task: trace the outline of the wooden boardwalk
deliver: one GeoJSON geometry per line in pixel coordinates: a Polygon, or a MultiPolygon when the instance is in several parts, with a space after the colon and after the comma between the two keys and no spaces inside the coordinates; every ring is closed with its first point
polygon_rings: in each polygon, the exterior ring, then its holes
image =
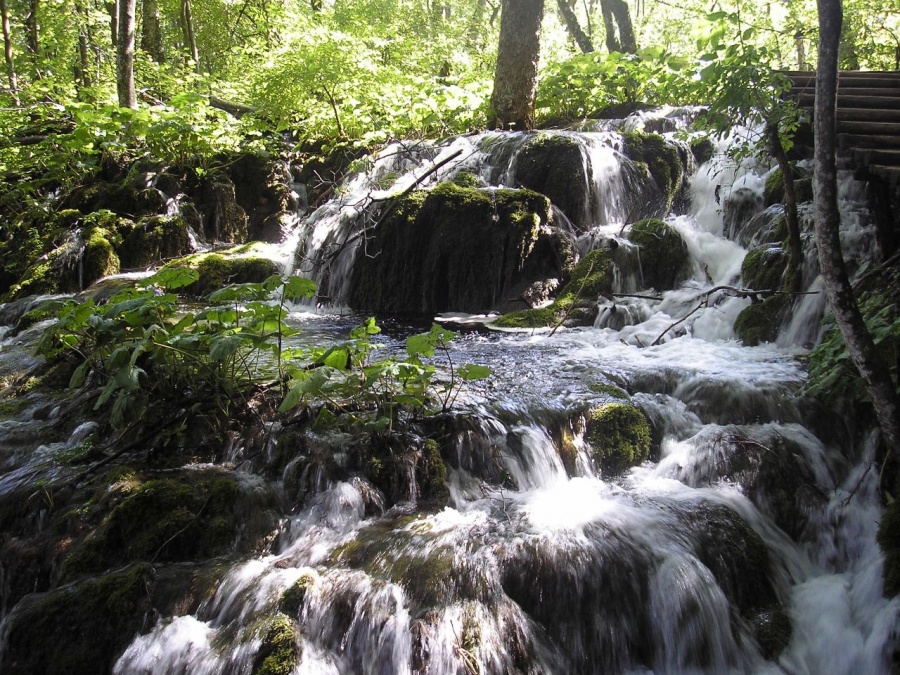
{"type": "MultiPolygon", "coordinates": [[[[895,188],[900,184],[900,71],[841,71],[839,75],[837,120],[838,142],[841,151],[857,169],[860,173],[879,178],[895,188]]],[[[794,84],[788,96],[812,114],[815,92],[815,73],[806,71],[790,71],[784,73],[794,84]]]]}

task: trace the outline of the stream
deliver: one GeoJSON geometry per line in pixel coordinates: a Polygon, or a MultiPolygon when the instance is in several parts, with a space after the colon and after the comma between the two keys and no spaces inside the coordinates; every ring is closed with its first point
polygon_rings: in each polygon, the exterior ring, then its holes
{"type": "MultiPolygon", "coordinates": [[[[308,479],[316,490],[285,515],[270,553],[233,565],[194,614],[163,616],[130,643],[113,668],[116,674],[251,674],[270,619],[280,608],[298,622],[296,675],[403,674],[726,673],[889,674],[896,641],[900,602],[882,597],[882,556],[874,538],[881,515],[875,433],[853,434],[804,397],[804,354],[820,340],[824,300],[809,237],[804,286],[775,342],[747,348],[735,337],[734,320],[751,301],[713,288],[741,285],[741,262],[754,237],[730,219],[725,205],[753,204],[755,227],[768,227],[760,201],[766,168],[729,165],[720,146],[713,159],[691,170],[688,204],[665,218],[686,241],[693,266],[688,281],[659,295],[643,286],[639,252],[621,234],[633,211],[633,166],[622,154],[618,123],[563,133],[577,141],[594,182],[585,235],[557,215],[580,254],[615,241],[618,293],[637,297],[601,298],[593,327],[463,332],[451,343],[451,361],[490,365],[492,377],[466,386],[454,407],[451,437],[443,443],[450,497],[444,509],[420,510],[415,492],[392,506],[364,479],[308,479]],[[599,385],[620,387],[651,421],[654,458],[617,476],[602,475],[584,438],[584,412],[609,396],[599,385]],[[303,589],[288,610],[281,598],[290,587],[303,589]]],[[[516,162],[526,134],[483,133],[415,147],[392,147],[343,184],[339,195],[302,219],[277,255],[290,268],[317,281],[320,306],[294,306],[290,319],[306,341],[343,335],[365,317],[339,307],[360,245],[351,235],[370,203],[415,185],[430,186],[463,170],[475,174],[486,189],[516,185],[516,162]],[[326,271],[313,263],[328,251],[337,251],[326,271]]],[[[49,447],[24,462],[28,432],[7,421],[0,423],[4,468],[0,490],[51,469],[49,447]]],[[[865,259],[872,237],[860,186],[843,175],[844,240],[852,260],[865,259]]],[[[423,327],[388,319],[379,344],[395,350],[423,327]]],[[[627,120],[627,128],[682,123],[679,111],[627,120]]],[[[340,433],[322,433],[315,441],[338,455],[348,442],[340,433]]],[[[13,347],[22,336],[4,342],[3,359],[28,359],[13,347]]],[[[288,467],[276,486],[295,505],[288,467]]],[[[241,471],[245,460],[236,449],[226,460],[241,471]]],[[[448,314],[452,326],[480,320],[448,314]]]]}

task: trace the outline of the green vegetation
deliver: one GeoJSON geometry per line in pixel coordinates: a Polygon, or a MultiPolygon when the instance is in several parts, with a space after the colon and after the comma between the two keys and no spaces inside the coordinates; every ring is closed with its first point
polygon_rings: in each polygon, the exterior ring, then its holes
{"type": "Polygon", "coordinates": [[[300,655],[292,621],[285,614],[278,613],[269,623],[261,645],[254,662],[253,675],[290,675],[293,671],[300,655]]]}
{"type": "Polygon", "coordinates": [[[642,411],[629,403],[610,402],[600,405],[590,410],[587,416],[585,439],[592,449],[594,460],[604,473],[616,474],[650,459],[651,431],[648,420],[642,411]]]}

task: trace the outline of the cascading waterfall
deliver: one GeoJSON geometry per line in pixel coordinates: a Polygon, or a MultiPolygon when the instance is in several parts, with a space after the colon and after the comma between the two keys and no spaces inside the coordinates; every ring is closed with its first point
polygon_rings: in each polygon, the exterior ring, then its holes
{"type": "MultiPolygon", "coordinates": [[[[738,284],[747,240],[722,218],[721,203],[739,198],[749,214],[762,214],[762,176],[744,167],[723,172],[720,154],[691,178],[691,210],[666,219],[685,238],[692,263],[691,278],[678,289],[651,296],[643,287],[637,250],[620,236],[632,218],[629,178],[634,169],[614,131],[562,132],[579,144],[592,182],[591,228],[577,237],[581,254],[615,241],[619,292],[642,297],[603,299],[595,327],[547,333],[520,332],[468,337],[453,344],[453,361],[488,363],[495,376],[470,392],[453,428],[449,471],[450,505],[436,512],[417,511],[414,495],[390,508],[363,477],[337,483],[316,475],[304,479],[311,488],[302,510],[287,516],[272,552],[233,567],[194,614],[161,617],[149,631],[135,639],[115,665],[115,673],[252,673],[271,618],[280,612],[298,624],[295,674],[404,673],[888,673],[900,602],[881,598],[881,556],[873,536],[880,514],[877,471],[870,470],[878,439],[873,433],[856,447],[843,447],[806,429],[797,399],[806,377],[795,353],[814,341],[823,306],[820,295],[802,296],[777,343],[747,348],[734,339],[733,320],[749,301],[712,288],[738,284]],[[617,477],[597,471],[583,433],[585,406],[606,399],[593,388],[596,383],[620,383],[652,423],[659,457],[617,477]]],[[[390,146],[303,222],[297,234],[296,267],[319,284],[320,302],[341,303],[355,257],[365,253],[359,224],[378,220],[371,207],[408,188],[433,184],[465,169],[489,187],[516,186],[516,160],[529,135],[486,133],[440,145],[390,146]]],[[[845,240],[864,246],[866,216],[848,192],[845,240]]],[[[338,453],[348,439],[322,435],[315,442],[338,453]]],[[[822,291],[812,266],[803,273],[808,291],[822,291]]],[[[302,315],[314,325],[330,320],[302,315]]]]}

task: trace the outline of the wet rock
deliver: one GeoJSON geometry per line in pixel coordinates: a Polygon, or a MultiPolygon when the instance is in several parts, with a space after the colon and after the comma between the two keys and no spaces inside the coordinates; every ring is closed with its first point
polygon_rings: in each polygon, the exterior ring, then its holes
{"type": "Polygon", "coordinates": [[[569,279],[552,304],[546,307],[522,310],[509,313],[498,318],[492,325],[503,328],[529,328],[554,326],[562,321],[567,325],[592,325],[593,319],[596,315],[598,298],[609,294],[612,290],[613,276],[613,264],[611,251],[607,249],[596,249],[584,257],[574,268],[569,279]]]}
{"type": "Polygon", "coordinates": [[[732,240],[740,240],[744,226],[764,208],[762,195],[757,192],[745,187],[732,191],[722,202],[723,216],[724,233],[732,240]]]}
{"type": "Polygon", "coordinates": [[[900,500],[896,500],[886,508],[879,524],[877,539],[885,558],[884,569],[884,596],[893,597],[900,593],[900,500]]]}
{"type": "Polygon", "coordinates": [[[677,149],[660,135],[637,132],[624,133],[625,153],[635,164],[644,166],[656,185],[658,191],[656,195],[643,195],[648,202],[640,211],[642,217],[662,217],[669,213],[678,193],[682,189],[685,176],[685,167],[677,149]]]}
{"type": "Polygon", "coordinates": [[[122,267],[128,269],[145,268],[161,260],[169,259],[185,255],[191,251],[191,244],[186,222],[178,216],[153,216],[140,219],[134,226],[124,228],[122,245],[119,249],[119,255],[122,267]]]}
{"type": "Polygon", "coordinates": [[[536,133],[523,147],[516,161],[515,179],[516,183],[547,196],[553,204],[563,211],[579,232],[591,227],[592,182],[589,173],[589,163],[580,144],[571,135],[536,133]]]}
{"type": "Polygon", "coordinates": [[[647,460],[650,454],[651,440],[651,430],[647,418],[640,409],[628,403],[610,402],[592,408],[587,415],[585,434],[585,440],[591,447],[594,459],[604,474],[618,474],[647,460]]]}
{"type": "Polygon", "coordinates": [[[3,672],[12,675],[69,675],[73,673],[109,673],[117,658],[136,634],[152,621],[150,593],[153,583],[153,568],[145,562],[91,579],[68,585],[45,593],[29,595],[20,602],[9,616],[6,650],[3,656],[3,672]]]}
{"type": "Polygon", "coordinates": [[[359,309],[403,313],[432,314],[447,311],[481,312],[504,308],[536,280],[562,276],[562,262],[549,226],[549,203],[545,197],[529,190],[480,190],[460,187],[449,181],[429,191],[417,191],[399,199],[376,228],[364,254],[360,255],[355,265],[348,300],[350,305],[359,309]]]}
{"type": "Polygon", "coordinates": [[[203,224],[203,237],[208,241],[235,243],[244,243],[248,237],[248,215],[237,201],[234,184],[226,175],[216,173],[205,177],[201,182],[194,200],[203,224]]]}
{"type": "Polygon", "coordinates": [[[673,289],[690,276],[690,259],[686,242],[677,230],[660,219],[645,219],[632,225],[627,234],[628,239],[640,248],[641,267],[645,287],[661,291],[673,289]]]}
{"type": "Polygon", "coordinates": [[[197,270],[200,278],[179,290],[181,294],[193,297],[203,297],[229,284],[261,283],[271,276],[280,272],[279,266],[273,261],[262,256],[252,255],[253,249],[247,251],[243,247],[214,253],[201,253],[183,257],[168,264],[173,267],[189,267],[197,270]]]}
{"type": "Polygon", "coordinates": [[[789,644],[793,633],[793,627],[788,613],[780,607],[761,611],[753,615],[750,619],[754,629],[754,633],[763,655],[767,660],[776,661],[789,644]]]}
{"type": "Polygon", "coordinates": [[[255,658],[252,671],[253,675],[289,675],[294,671],[300,656],[300,652],[293,622],[283,614],[279,613],[269,622],[259,650],[255,658]]]}

